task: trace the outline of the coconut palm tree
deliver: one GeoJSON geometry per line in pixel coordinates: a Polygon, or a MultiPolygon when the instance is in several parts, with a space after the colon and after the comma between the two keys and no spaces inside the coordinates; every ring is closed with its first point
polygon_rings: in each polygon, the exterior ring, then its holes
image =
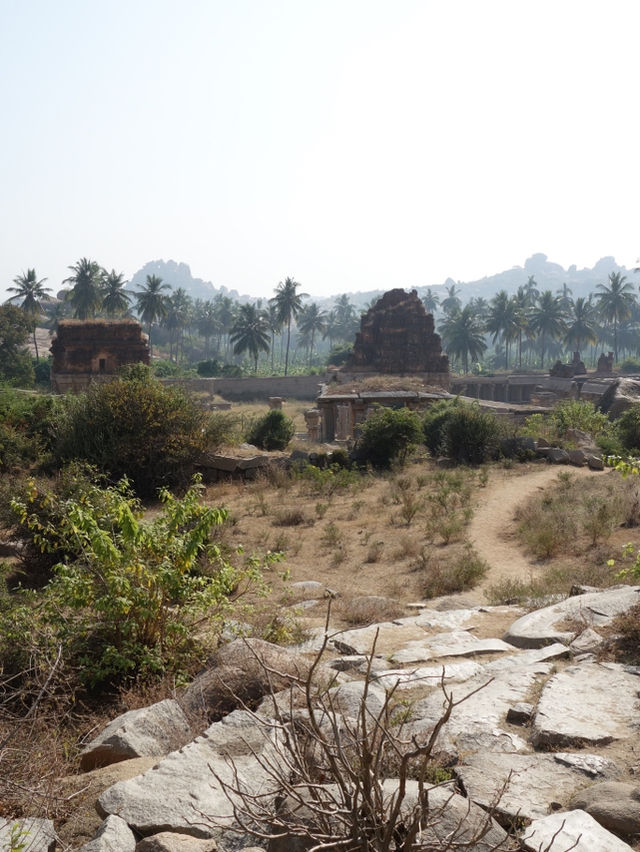
{"type": "Polygon", "coordinates": [[[426,292],[422,299],[425,309],[428,313],[435,314],[440,303],[440,299],[438,294],[433,293],[432,289],[429,287],[426,292]]]}
{"type": "Polygon", "coordinates": [[[152,326],[157,320],[166,318],[168,310],[168,298],[163,291],[171,289],[169,284],[163,282],[161,277],[154,275],[147,275],[143,289],[134,293],[136,300],[136,310],[142,322],[148,324],[148,329],[150,356],[152,356],[151,331],[152,326]]]}
{"type": "Polygon", "coordinates": [[[327,313],[319,308],[318,303],[312,302],[304,307],[299,318],[298,325],[300,330],[309,340],[309,354],[308,359],[310,367],[313,356],[314,341],[316,333],[322,333],[326,326],[327,313]]]}
{"type": "Polygon", "coordinates": [[[528,331],[528,320],[529,310],[532,306],[531,298],[524,287],[522,286],[517,289],[516,294],[512,297],[514,310],[514,321],[517,327],[518,347],[518,367],[522,368],[522,343],[523,335],[528,331]]]}
{"type": "Polygon", "coordinates": [[[533,333],[540,339],[541,353],[541,365],[544,370],[544,357],[549,339],[558,339],[564,336],[566,329],[566,316],[559,299],[549,290],[542,292],[529,314],[529,326],[533,333]]]}
{"type": "Polygon", "coordinates": [[[614,356],[616,363],[618,359],[618,325],[631,316],[636,301],[633,286],[621,272],[611,272],[609,276],[609,283],[596,285],[600,292],[596,294],[598,305],[598,310],[601,316],[608,324],[613,325],[613,334],[614,356]]]}
{"type": "Polygon", "coordinates": [[[20,306],[22,310],[33,318],[33,338],[36,360],[39,360],[36,335],[36,320],[42,311],[42,301],[48,299],[49,288],[43,287],[46,277],[38,281],[35,269],[27,269],[26,273],[22,273],[12,280],[15,286],[7,288],[8,292],[12,292],[16,294],[9,298],[8,302],[22,300],[20,306]]]}
{"type": "Polygon", "coordinates": [[[456,285],[453,284],[447,288],[447,295],[441,302],[441,309],[449,316],[453,316],[461,307],[461,302],[459,295],[461,291],[456,289],[456,285]]]}
{"type": "Polygon", "coordinates": [[[192,300],[183,288],[177,288],[171,295],[167,297],[166,310],[166,314],[163,320],[163,326],[169,331],[170,337],[170,361],[174,353],[173,347],[175,343],[175,360],[178,361],[180,351],[183,344],[183,339],[184,331],[189,322],[192,306],[192,300]]]}
{"type": "Polygon", "coordinates": [[[242,354],[248,351],[254,361],[254,373],[257,373],[258,358],[260,351],[269,352],[269,338],[270,330],[264,313],[251,303],[247,303],[240,306],[237,317],[230,331],[230,340],[234,345],[233,350],[235,354],[242,354]]]}
{"type": "Polygon", "coordinates": [[[590,298],[579,297],[574,301],[570,301],[570,305],[565,336],[565,342],[579,352],[583,343],[595,343],[598,339],[596,324],[596,310],[590,298]]]}
{"type": "MultiPolygon", "coordinates": [[[[488,316],[485,323],[485,330],[491,334],[494,345],[500,337],[505,345],[505,369],[508,369],[509,353],[510,344],[518,335],[517,309],[514,301],[505,290],[501,290],[491,299],[488,316]]],[[[482,318],[474,306],[470,305],[474,311],[475,315],[481,322],[482,318]]]]}
{"type": "Polygon", "coordinates": [[[297,318],[303,309],[302,298],[308,294],[297,293],[297,288],[301,285],[292,278],[288,276],[284,282],[280,282],[276,288],[276,294],[271,300],[276,306],[279,319],[282,324],[286,324],[287,328],[287,338],[285,362],[285,377],[288,373],[289,353],[290,346],[291,326],[292,320],[297,318]]]}
{"type": "Polygon", "coordinates": [[[464,373],[468,372],[469,359],[478,360],[486,350],[487,346],[484,339],[482,328],[471,306],[467,305],[462,309],[444,319],[440,325],[439,330],[442,335],[446,350],[451,355],[462,359],[464,373]]]}
{"type": "Polygon", "coordinates": [[[220,325],[215,304],[212,300],[207,300],[197,305],[197,327],[199,334],[203,337],[205,342],[204,353],[205,360],[209,358],[210,352],[210,341],[213,336],[218,333],[220,329],[220,325]]]}
{"type": "Polygon", "coordinates": [[[69,267],[73,274],[62,281],[73,285],[69,292],[67,297],[73,308],[73,316],[78,319],[85,320],[96,315],[102,306],[103,294],[103,285],[104,271],[98,263],[87,258],[81,258],[76,264],[69,267]]]}
{"type": "Polygon", "coordinates": [[[118,273],[113,269],[108,273],[103,276],[103,284],[104,288],[102,300],[102,310],[110,317],[123,316],[128,312],[132,295],[128,293],[124,290],[125,282],[123,273],[118,273]]]}

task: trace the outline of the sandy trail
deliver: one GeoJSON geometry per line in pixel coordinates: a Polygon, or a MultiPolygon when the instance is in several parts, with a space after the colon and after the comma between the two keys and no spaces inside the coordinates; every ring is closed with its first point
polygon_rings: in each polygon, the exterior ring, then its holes
{"type": "MultiPolygon", "coordinates": [[[[559,472],[568,470],[552,465],[518,476],[500,470],[493,473],[486,488],[479,495],[479,501],[468,529],[468,536],[480,556],[492,566],[481,584],[474,590],[482,597],[485,589],[507,578],[518,578],[526,581],[540,570],[540,563],[523,552],[516,535],[515,512],[517,506],[539,491],[543,491],[556,481],[559,472]]],[[[577,478],[608,474],[594,472],[585,467],[568,469],[577,478]]]]}

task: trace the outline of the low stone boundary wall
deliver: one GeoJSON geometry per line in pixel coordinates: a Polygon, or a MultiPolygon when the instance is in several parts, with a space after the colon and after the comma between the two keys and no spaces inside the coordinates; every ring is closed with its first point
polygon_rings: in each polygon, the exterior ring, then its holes
{"type": "Polygon", "coordinates": [[[266,400],[270,397],[280,396],[287,399],[315,400],[320,391],[320,385],[328,381],[327,375],[315,375],[311,376],[263,377],[228,378],[167,378],[162,380],[163,383],[179,386],[190,392],[216,394],[230,401],[252,400],[266,400]]]}

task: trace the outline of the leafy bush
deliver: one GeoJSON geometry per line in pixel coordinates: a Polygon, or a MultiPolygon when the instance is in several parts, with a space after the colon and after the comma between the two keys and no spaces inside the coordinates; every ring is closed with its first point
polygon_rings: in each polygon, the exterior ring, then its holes
{"type": "Polygon", "coordinates": [[[576,400],[564,400],[557,404],[551,414],[551,418],[560,436],[564,436],[569,429],[579,429],[589,433],[595,437],[610,427],[610,422],[606,415],[596,409],[592,402],[576,400]]]}
{"type": "Polygon", "coordinates": [[[234,568],[211,538],[213,530],[227,519],[225,510],[204,506],[199,500],[201,487],[196,481],[180,500],[166,490],[161,491],[162,511],[150,522],[142,521],[140,508],[124,481],[106,489],[90,488],[78,498],[62,500],[52,495],[52,512],[58,519],[55,526],[42,522],[31,498],[13,501],[14,510],[42,549],[65,556],[54,568],[53,578],[36,600],[27,593],[18,593],[13,605],[0,615],[0,660],[13,671],[20,672],[32,651],[32,631],[42,638],[38,653],[49,654],[57,646],[66,662],[79,667],[82,681],[90,687],[136,676],[157,676],[169,671],[179,673],[201,659],[203,650],[196,634],[203,637],[203,615],[211,627],[230,607],[230,596],[243,582],[259,581],[261,576],[254,562],[241,569],[234,568]]]}
{"type": "Polygon", "coordinates": [[[360,436],[357,443],[356,450],[358,457],[376,467],[389,467],[393,463],[404,463],[409,453],[420,443],[422,435],[420,419],[417,414],[406,408],[395,409],[389,408],[379,408],[362,424],[360,436]]]}
{"type": "Polygon", "coordinates": [[[91,386],[85,395],[66,398],[62,415],[58,419],[54,454],[58,463],[81,458],[110,475],[115,482],[126,475],[140,497],[154,496],[160,487],[182,487],[190,481],[195,461],[207,446],[207,416],[181,389],[164,385],[150,377],[148,368],[138,365],[111,383],[91,386]]]}
{"type": "Polygon", "coordinates": [[[346,363],[346,362],[353,352],[353,344],[344,344],[342,345],[337,345],[332,347],[326,359],[326,365],[340,366],[346,363]]]}
{"type": "Polygon", "coordinates": [[[617,431],[623,448],[630,451],[635,450],[640,450],[640,404],[635,404],[625,411],[616,422],[617,431]]]}
{"type": "Polygon", "coordinates": [[[21,392],[5,386],[0,393],[0,469],[13,471],[27,468],[33,464],[42,461],[44,456],[50,448],[56,414],[60,404],[55,397],[21,392]]]}
{"type": "Polygon", "coordinates": [[[435,558],[429,550],[423,549],[416,565],[416,570],[424,570],[423,595],[428,598],[459,592],[472,588],[480,582],[489,570],[489,564],[479,556],[470,543],[466,543],[462,553],[457,560],[446,564],[435,558]]]}
{"type": "Polygon", "coordinates": [[[251,427],[246,438],[249,443],[266,450],[284,450],[295,434],[295,427],[292,420],[280,410],[275,409],[268,412],[257,420],[251,427]]]}
{"type": "Polygon", "coordinates": [[[640,373],[640,360],[633,358],[628,358],[622,362],[619,366],[620,372],[630,374],[636,373],[640,373]]]}
{"type": "Polygon", "coordinates": [[[216,358],[207,360],[198,362],[197,367],[197,374],[203,377],[215,377],[220,375],[221,371],[221,366],[216,358]]]}
{"type": "Polygon", "coordinates": [[[423,421],[424,441],[432,454],[442,453],[457,462],[464,464],[479,464],[493,457],[496,452],[500,436],[503,430],[498,420],[492,413],[484,411],[476,404],[465,404],[457,400],[451,402],[437,403],[428,410],[423,421]]]}

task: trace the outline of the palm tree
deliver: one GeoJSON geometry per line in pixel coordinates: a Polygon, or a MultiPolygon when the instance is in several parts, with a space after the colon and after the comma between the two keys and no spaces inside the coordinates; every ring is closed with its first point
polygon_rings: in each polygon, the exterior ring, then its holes
{"type": "MultiPolygon", "coordinates": [[[[485,330],[491,334],[494,345],[500,336],[505,346],[505,369],[508,369],[509,349],[510,343],[518,336],[517,306],[514,301],[505,290],[500,290],[493,298],[490,303],[489,313],[485,325],[485,330]]],[[[483,318],[474,306],[470,305],[479,321],[483,318]]]]}
{"type": "Polygon", "coordinates": [[[524,290],[529,300],[531,305],[535,304],[536,300],[540,297],[540,292],[537,287],[537,284],[533,275],[530,275],[527,282],[524,286],[524,290]]]}
{"type": "Polygon", "coordinates": [[[568,313],[571,309],[572,301],[571,297],[572,295],[572,291],[570,287],[565,282],[556,292],[556,294],[559,298],[562,306],[564,310],[568,313]]]}
{"type": "Polygon", "coordinates": [[[617,363],[618,357],[618,324],[631,316],[635,302],[635,298],[633,285],[619,272],[611,272],[609,276],[609,285],[603,284],[596,285],[599,292],[596,296],[598,303],[598,310],[605,321],[613,326],[614,359],[617,363]]]}
{"type": "Polygon", "coordinates": [[[441,324],[439,330],[443,337],[447,352],[456,357],[462,358],[464,373],[468,372],[468,364],[470,356],[473,360],[478,360],[486,350],[487,346],[484,339],[481,326],[470,305],[466,305],[463,309],[447,317],[441,324]]]}
{"type": "Polygon", "coordinates": [[[288,373],[289,352],[290,346],[291,324],[292,320],[297,318],[303,308],[302,299],[307,294],[299,294],[296,289],[301,285],[291,277],[287,277],[284,282],[280,282],[276,288],[276,295],[270,300],[277,306],[277,312],[280,322],[287,325],[287,340],[285,362],[285,377],[288,373]]]}
{"type": "Polygon", "coordinates": [[[173,351],[173,345],[175,342],[175,360],[178,361],[180,349],[183,343],[183,339],[184,329],[188,324],[191,312],[192,304],[191,298],[183,288],[178,288],[171,295],[167,297],[166,310],[166,314],[163,321],[163,326],[169,330],[170,336],[170,360],[172,359],[173,351]]]}
{"type": "Polygon", "coordinates": [[[153,323],[166,317],[168,309],[168,298],[162,291],[170,289],[170,285],[166,283],[159,277],[155,275],[147,275],[143,289],[134,293],[136,300],[136,309],[142,322],[148,323],[148,330],[150,353],[152,357],[151,330],[153,323]]]}
{"type": "Polygon", "coordinates": [[[582,297],[570,302],[568,324],[564,339],[567,344],[573,347],[576,351],[580,352],[582,343],[595,343],[598,339],[598,335],[595,323],[595,308],[589,295],[589,298],[582,297]]]}
{"type": "Polygon", "coordinates": [[[102,309],[109,317],[122,316],[128,312],[130,303],[132,296],[123,289],[126,284],[123,273],[116,273],[113,268],[110,272],[105,274],[103,278],[104,289],[102,301],[102,309]]]}
{"type": "Polygon", "coordinates": [[[460,310],[461,305],[461,301],[459,297],[460,290],[456,290],[456,284],[447,287],[447,296],[442,300],[441,305],[442,310],[450,317],[458,311],[460,310]]]}
{"type": "Polygon", "coordinates": [[[36,335],[36,319],[42,311],[42,300],[46,300],[49,289],[43,286],[46,278],[38,280],[35,269],[27,269],[26,273],[22,273],[13,279],[14,287],[7,288],[8,292],[13,292],[17,294],[6,300],[10,302],[22,299],[20,307],[33,318],[33,339],[37,362],[39,358],[36,335]]]}
{"type": "Polygon", "coordinates": [[[422,299],[425,309],[429,313],[434,314],[436,311],[440,303],[439,295],[433,293],[432,289],[428,287],[425,294],[422,299]]]}
{"type": "Polygon", "coordinates": [[[67,297],[73,307],[74,317],[83,320],[94,317],[102,306],[104,270],[100,267],[98,263],[87,258],[82,258],[74,265],[69,267],[73,274],[64,280],[63,283],[69,283],[73,285],[67,297]]]}
{"type": "Polygon", "coordinates": [[[327,316],[326,312],[320,309],[317,303],[313,302],[303,308],[299,320],[298,325],[302,334],[309,338],[309,365],[310,367],[313,356],[314,341],[316,333],[322,333],[326,326],[326,320],[327,316]]]}
{"type": "Polygon", "coordinates": [[[529,326],[536,336],[540,337],[541,349],[541,365],[544,370],[544,358],[548,340],[562,338],[566,331],[565,313],[559,299],[549,290],[545,290],[539,297],[534,307],[530,310],[529,319],[529,326]]]}
{"type": "Polygon", "coordinates": [[[528,329],[528,316],[529,310],[532,306],[530,295],[526,291],[525,287],[522,286],[517,289],[516,294],[512,297],[514,309],[514,321],[517,329],[518,343],[518,367],[522,368],[522,341],[523,333],[526,333],[528,329]]]}
{"type": "Polygon", "coordinates": [[[247,303],[240,306],[236,320],[230,331],[230,339],[234,346],[234,354],[242,354],[248,351],[254,360],[254,373],[257,373],[258,358],[260,351],[269,352],[269,327],[264,314],[254,304],[247,303]]]}
{"type": "Polygon", "coordinates": [[[205,340],[204,354],[205,360],[209,358],[210,352],[210,340],[220,329],[220,325],[215,304],[212,300],[206,300],[197,306],[197,328],[199,333],[205,340]]]}

